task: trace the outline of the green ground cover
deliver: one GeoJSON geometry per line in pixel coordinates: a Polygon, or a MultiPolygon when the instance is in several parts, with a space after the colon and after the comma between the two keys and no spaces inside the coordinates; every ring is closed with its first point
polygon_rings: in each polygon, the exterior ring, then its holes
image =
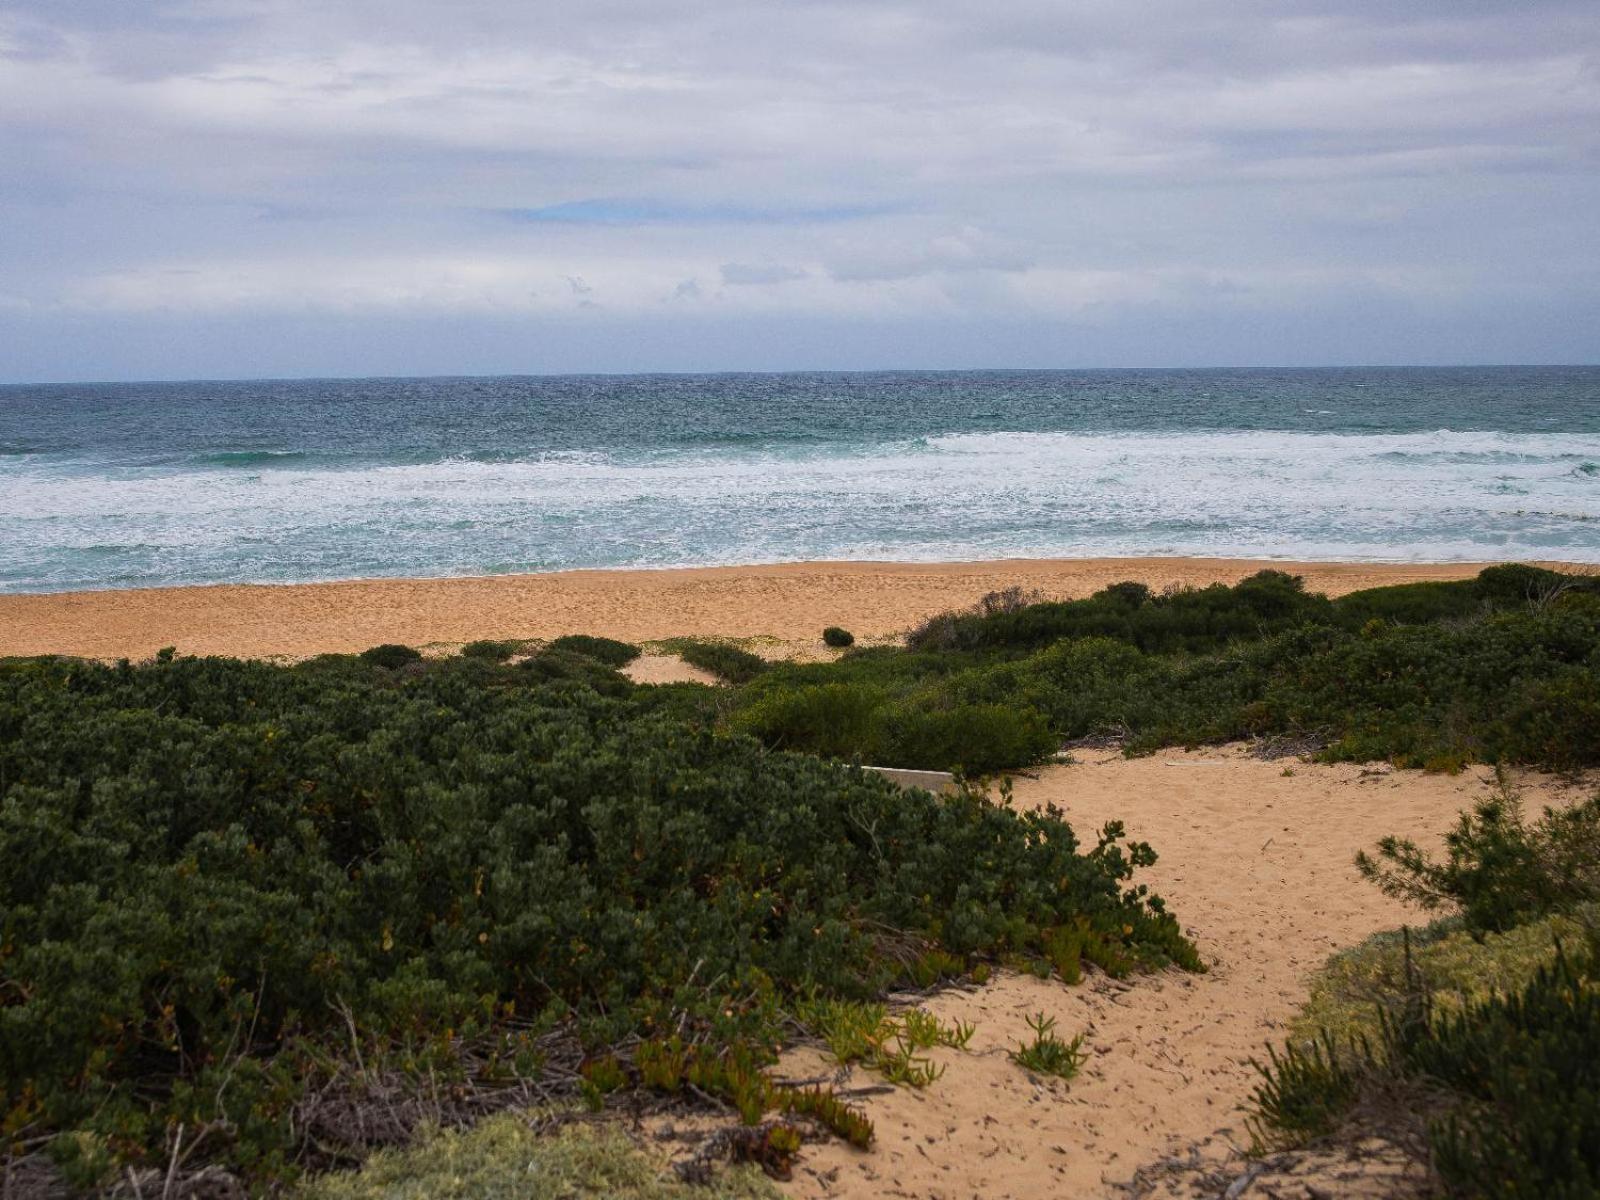
{"type": "Polygon", "coordinates": [[[13,1158],[45,1158],[78,1186],[132,1173],[213,1166],[260,1186],[352,1160],[427,1123],[467,1123],[501,1106],[543,1098],[605,1106],[628,1092],[715,1095],[753,1123],[773,1118],[870,1142],[871,1124],[827,1091],[786,1092],[764,1074],[778,1046],[806,1027],[795,1015],[823,1001],[873,1002],[898,985],[924,986],[1013,954],[1040,958],[1063,927],[1081,931],[1108,959],[1200,966],[1172,916],[1133,877],[1154,855],[1113,826],[1083,842],[1056,811],[1021,813],[971,792],[946,797],[900,791],[872,773],[712,731],[675,710],[674,691],[634,686],[613,668],[628,649],[568,639],[509,666],[497,652],[428,660],[394,651],[285,665],[165,656],[141,666],[38,659],[0,664],[0,1120],[13,1158]]]}
{"type": "Polygon", "coordinates": [[[908,646],[849,650],[835,662],[775,665],[750,677],[715,713],[723,726],[752,734],[772,746],[901,766],[988,774],[1044,760],[1068,742],[1102,736],[1136,753],[1168,745],[1279,737],[1315,747],[1326,760],[1390,759],[1400,765],[1452,771],[1471,761],[1532,763],[1558,769],[1600,763],[1600,581],[1515,565],[1486,569],[1474,580],[1371,589],[1334,600],[1306,593],[1297,578],[1268,570],[1238,584],[1154,594],[1140,584],[1119,584],[1081,601],[1032,603],[1020,595],[992,597],[973,611],[936,617],[911,634],[908,646]]]}

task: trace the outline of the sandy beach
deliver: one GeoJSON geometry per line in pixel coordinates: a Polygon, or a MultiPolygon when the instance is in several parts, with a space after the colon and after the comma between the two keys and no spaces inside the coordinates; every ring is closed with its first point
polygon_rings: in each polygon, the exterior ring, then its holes
{"type": "Polygon", "coordinates": [[[1182,558],[1101,558],[943,563],[838,562],[655,570],[588,571],[441,579],[382,579],[291,585],[226,585],[0,596],[0,656],[58,653],[101,658],[143,658],[168,645],[186,654],[297,658],[325,652],[351,652],[389,641],[418,646],[446,646],[480,638],[545,638],[578,632],[642,641],[678,636],[766,637],[797,646],[812,643],[825,625],[839,624],[866,638],[894,636],[934,613],[971,604],[986,593],[1015,586],[1053,598],[1083,597],[1113,582],[1135,578],[1155,587],[1231,582],[1267,567],[1304,575],[1308,588],[1334,595],[1373,586],[1471,577],[1485,564],[1302,563],[1261,560],[1182,558]]]}
{"type": "MultiPolygon", "coordinates": [[[[1482,766],[1451,776],[1351,764],[1262,761],[1238,745],[1125,759],[1115,752],[1081,752],[1073,765],[1047,767],[1016,779],[1015,802],[1021,808],[1056,803],[1085,834],[1109,820],[1123,820],[1130,838],[1149,840],[1161,858],[1143,878],[1172,904],[1210,968],[1200,976],[1170,970],[1121,982],[1095,972],[1076,988],[1003,971],[985,988],[945,990],[925,1005],[943,1019],[977,1024],[970,1049],[929,1052],[947,1071],[926,1091],[899,1089],[866,1101],[880,1142],[870,1155],[833,1142],[809,1148],[789,1192],[798,1197],[1022,1200],[1050,1196],[1191,1196],[1180,1179],[1128,1190],[1135,1173],[1170,1159],[1225,1164],[1252,1141],[1242,1108],[1259,1078],[1249,1061],[1282,1042],[1311,975],[1331,954],[1380,930],[1427,920],[1360,878],[1352,858],[1388,832],[1410,837],[1434,852],[1457,813],[1488,792],[1494,773],[1482,766]],[[1082,1075],[1069,1084],[1033,1077],[1009,1062],[1006,1051],[1028,1037],[1027,1017],[1040,1011],[1056,1018],[1065,1036],[1083,1032],[1089,1057],[1082,1075]]],[[[1357,1163],[1331,1161],[1276,1195],[1357,1197],[1411,1195],[1391,1155],[1357,1163]]],[[[1528,809],[1568,803],[1594,784],[1518,771],[1528,809]]],[[[801,1051],[785,1065],[796,1076],[827,1068],[822,1055],[801,1051]]]]}

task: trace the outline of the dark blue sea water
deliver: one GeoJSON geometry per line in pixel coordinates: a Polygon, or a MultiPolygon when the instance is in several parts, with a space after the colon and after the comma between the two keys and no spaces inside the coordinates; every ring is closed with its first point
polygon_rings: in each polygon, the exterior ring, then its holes
{"type": "Polygon", "coordinates": [[[993,372],[395,379],[0,386],[0,591],[31,591],[229,581],[273,581],[826,559],[954,560],[1003,557],[1179,554],[1387,560],[1556,558],[1600,562],[1600,367],[993,372]]]}

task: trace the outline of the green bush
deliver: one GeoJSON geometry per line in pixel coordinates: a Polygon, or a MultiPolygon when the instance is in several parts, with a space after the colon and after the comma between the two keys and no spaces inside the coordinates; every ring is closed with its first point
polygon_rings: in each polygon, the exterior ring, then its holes
{"type": "Polygon", "coordinates": [[[1381,1036],[1380,1012],[1403,1002],[1410,987],[1424,989],[1435,1011],[1459,1011],[1463,1006],[1528,984],[1539,968],[1552,962],[1561,943],[1580,945],[1587,929],[1600,921],[1600,905],[1587,905],[1568,915],[1549,915],[1498,933],[1467,929],[1460,917],[1445,917],[1417,930],[1385,931],[1333,956],[1311,982],[1310,997],[1293,1023],[1290,1040],[1297,1045],[1329,1033],[1342,1045],[1363,1036],[1376,1043],[1381,1036]]]}
{"type": "Polygon", "coordinates": [[[1379,842],[1376,857],[1360,852],[1355,860],[1363,876],[1375,882],[1384,893],[1433,911],[1443,907],[1456,908],[1469,930],[1500,932],[1551,912],[1569,911],[1600,898],[1600,794],[1562,810],[1547,809],[1533,825],[1524,820],[1520,797],[1503,774],[1495,792],[1461,815],[1455,828],[1446,835],[1446,859],[1435,863],[1410,840],[1389,836],[1379,842]]]}
{"type": "Polygon", "coordinates": [[[1329,1039],[1271,1056],[1254,1095],[1257,1128],[1297,1141],[1338,1131],[1362,1095],[1407,1094],[1411,1120],[1421,1114],[1431,1164],[1447,1195],[1528,1200],[1547,1197],[1588,1198],[1600,1191],[1600,978],[1592,953],[1576,956],[1560,953],[1525,984],[1450,1012],[1430,1013],[1424,996],[1407,1017],[1383,1017],[1381,1045],[1364,1042],[1339,1048],[1329,1039]]]}
{"type": "Polygon", "coordinates": [[[927,624],[907,638],[911,649],[1036,649],[1064,639],[1096,637],[1116,639],[1153,653],[1198,652],[1220,649],[1238,640],[1255,638],[1312,621],[1329,621],[1332,607],[1326,597],[1305,593],[1301,578],[1276,571],[1263,571],[1231,587],[1220,585],[1153,596],[1142,583],[1116,584],[1084,600],[995,607],[991,610],[958,614],[927,624]]]}
{"type": "Polygon", "coordinates": [[[397,644],[383,644],[365,650],[358,656],[362,662],[387,669],[395,670],[421,660],[423,656],[420,652],[408,646],[397,644]]]}
{"type": "Polygon", "coordinates": [[[460,652],[465,657],[482,659],[492,662],[504,662],[520,651],[524,643],[519,640],[492,640],[484,639],[469,642],[463,645],[460,652]]]}
{"type": "Polygon", "coordinates": [[[378,1153],[358,1171],[325,1174],[301,1190],[300,1200],[673,1200],[781,1200],[779,1191],[752,1165],[719,1173],[709,1185],[693,1185],[673,1179],[653,1152],[642,1150],[624,1130],[574,1122],[551,1132],[538,1132],[520,1117],[501,1114],[468,1131],[437,1131],[415,1147],[378,1153]]]}
{"type": "Polygon", "coordinates": [[[825,645],[834,648],[847,648],[853,645],[855,641],[853,634],[839,626],[829,626],[823,630],[822,637],[825,645]]]}
{"type": "Polygon", "coordinates": [[[1463,815],[1447,839],[1448,859],[1434,864],[1409,843],[1385,839],[1381,864],[1362,855],[1362,870],[1391,894],[1431,907],[1459,906],[1465,933],[1440,924],[1420,937],[1386,935],[1335,959],[1313,986],[1313,999],[1287,1052],[1262,1065],[1253,1121],[1265,1140],[1299,1141],[1330,1134],[1358,1143],[1377,1112],[1385,1135],[1402,1147],[1421,1139],[1445,1195],[1510,1197],[1594,1197],[1600,1188],[1600,939],[1591,923],[1600,881],[1600,797],[1525,824],[1516,795],[1502,779],[1500,790],[1463,815]],[[1586,935],[1578,952],[1551,940],[1577,929],[1586,935]],[[1308,1043],[1305,1022],[1316,1016],[1323,1022],[1308,1043]],[[1358,1015],[1361,999],[1376,1022],[1358,1015]],[[1545,915],[1570,910],[1572,919],[1545,915]]]}
{"type": "Polygon", "coordinates": [[[873,714],[882,731],[879,742],[885,763],[922,769],[958,771],[972,777],[992,774],[1008,768],[1037,763],[1059,748],[1059,739],[1052,735],[1043,717],[1027,709],[998,704],[966,704],[942,709],[900,704],[878,709],[873,714]]]}
{"type": "Polygon", "coordinates": [[[1563,953],[1523,988],[1413,1027],[1392,1026],[1389,1055],[1400,1071],[1429,1081],[1460,1098],[1429,1130],[1435,1168],[1450,1194],[1529,1198],[1592,1197],[1600,1193],[1600,977],[1592,957],[1570,958],[1563,953]]]}
{"type": "Polygon", "coordinates": [[[1349,593],[1333,601],[1332,610],[1340,624],[1349,629],[1359,629],[1370,621],[1380,620],[1398,624],[1423,624],[1446,620],[1462,620],[1481,613],[1491,604],[1474,580],[1448,582],[1436,581],[1387,586],[1349,593]]]}
{"type": "Polygon", "coordinates": [[[588,1046],[670,1026],[722,1045],[772,1046],[787,1028],[781,1007],[796,996],[870,998],[893,986],[932,947],[959,958],[1036,952],[1046,931],[1083,916],[1139,960],[1197,964],[1174,919],[1128,879],[1154,855],[1110,829],[1084,849],[1056,810],[1022,814],[974,796],[901,791],[873,774],[767,748],[635,709],[631,688],[609,697],[589,684],[617,677],[586,656],[548,649],[528,669],[451,656],[395,674],[337,657],[291,666],[191,658],[139,666],[46,661],[0,672],[0,1111],[6,1129],[55,1134],[62,1161],[90,1175],[111,1158],[136,1167],[162,1160],[173,1127],[207,1132],[199,1156],[263,1181],[290,1175],[306,1146],[294,1106],[352,1052],[398,1064],[424,1089],[459,1078],[458,1046],[506,1038],[497,1071],[536,1071],[518,1039],[572,1018],[588,1046]]]}
{"type": "MultiPolygon", "coordinates": [[[[970,741],[929,755],[927,738],[899,738],[881,726],[891,711],[902,726],[941,726],[941,713],[966,706],[1000,705],[1016,711],[1019,730],[1040,718],[1056,740],[1114,734],[1130,752],[1251,737],[1291,736],[1336,760],[1390,759],[1401,765],[1453,771],[1470,761],[1523,762],[1561,769],[1600,763],[1600,599],[1581,578],[1559,577],[1566,590],[1541,603],[1501,601],[1520,592],[1501,582],[1485,589],[1478,581],[1375,589],[1333,602],[1305,596],[1294,578],[1269,572],[1229,587],[1152,597],[1142,585],[1117,585],[1086,601],[1063,604],[996,604],[925,627],[910,650],[885,647],[854,651],[830,663],[776,664],[742,689],[733,702],[733,723],[777,745],[828,754],[886,754],[909,766],[966,763],[970,741]]],[[[985,757],[986,770],[1023,765],[1035,758],[1045,739],[1031,735],[999,740],[1018,749],[1014,760],[985,757]]]]}
{"type": "Polygon", "coordinates": [[[747,683],[768,670],[770,664],[758,655],[728,643],[688,640],[679,644],[678,653],[684,662],[709,672],[734,685],[747,683]]]}
{"type": "Polygon", "coordinates": [[[563,682],[592,689],[605,695],[617,697],[628,695],[632,690],[632,684],[614,668],[587,654],[559,648],[551,645],[522,660],[516,667],[528,677],[551,683],[563,682]]]}
{"type": "Polygon", "coordinates": [[[764,692],[752,705],[739,711],[732,720],[733,729],[756,736],[773,748],[795,750],[826,757],[872,762],[881,760],[887,749],[885,734],[878,714],[889,698],[884,689],[848,683],[833,683],[764,692]]]}
{"type": "Polygon", "coordinates": [[[624,667],[639,657],[642,651],[639,647],[619,640],[588,635],[564,635],[549,642],[547,649],[584,655],[614,668],[624,667]]]}

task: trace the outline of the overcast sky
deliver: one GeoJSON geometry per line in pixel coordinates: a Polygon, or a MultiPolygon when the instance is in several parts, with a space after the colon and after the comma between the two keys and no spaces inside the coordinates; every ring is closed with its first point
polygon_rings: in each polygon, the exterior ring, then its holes
{"type": "Polygon", "coordinates": [[[0,379],[818,368],[1600,361],[1600,4],[1595,0],[987,0],[786,0],[0,0],[0,379]]]}

